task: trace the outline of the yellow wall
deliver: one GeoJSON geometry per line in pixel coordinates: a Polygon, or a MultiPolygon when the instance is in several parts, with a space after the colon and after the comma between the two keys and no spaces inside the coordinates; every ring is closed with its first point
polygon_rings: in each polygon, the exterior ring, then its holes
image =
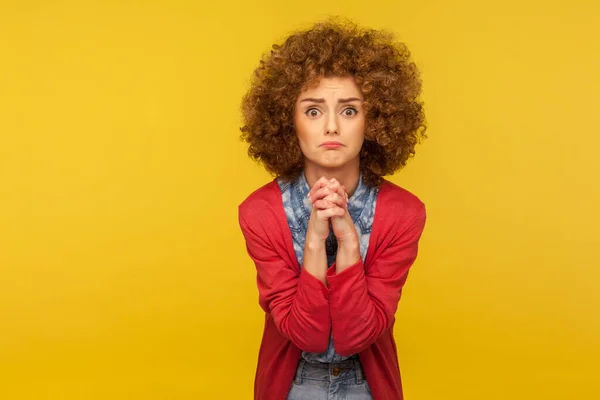
{"type": "Polygon", "coordinates": [[[237,205],[253,190],[272,178],[246,157],[239,135],[239,102],[262,52],[292,29],[304,27],[330,13],[346,15],[371,27],[394,29],[409,46],[423,73],[430,138],[420,147],[413,163],[391,179],[419,195],[428,205],[429,219],[420,254],[401,301],[396,332],[406,399],[600,399],[600,299],[599,122],[600,67],[598,2],[588,1],[436,1],[255,2],[139,1],[13,1],[0,1],[0,399],[250,399],[262,324],[253,269],[237,224],[237,205]]]}

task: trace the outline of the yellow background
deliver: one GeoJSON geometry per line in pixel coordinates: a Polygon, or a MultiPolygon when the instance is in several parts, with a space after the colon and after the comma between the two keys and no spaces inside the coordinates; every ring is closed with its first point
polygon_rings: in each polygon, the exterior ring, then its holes
{"type": "Polygon", "coordinates": [[[262,324],[253,269],[237,224],[237,204],[271,178],[246,156],[246,146],[239,141],[239,101],[262,54],[291,31],[333,14],[345,15],[366,26],[393,30],[407,43],[422,71],[429,137],[407,168],[389,179],[418,194],[427,203],[429,219],[418,260],[410,276],[397,317],[396,332],[406,399],[600,399],[600,284],[600,162],[600,48],[599,7],[595,1],[347,1],[343,2],[95,1],[0,1],[0,399],[250,399],[262,324]]]}

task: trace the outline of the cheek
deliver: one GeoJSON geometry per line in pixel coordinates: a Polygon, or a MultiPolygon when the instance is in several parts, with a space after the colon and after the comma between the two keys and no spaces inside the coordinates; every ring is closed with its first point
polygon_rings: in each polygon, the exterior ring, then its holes
{"type": "Polygon", "coordinates": [[[364,141],[365,137],[365,125],[364,120],[362,121],[357,121],[357,123],[353,128],[353,137],[355,138],[354,142],[360,147],[361,147],[364,141]]]}
{"type": "Polygon", "coordinates": [[[309,124],[301,120],[296,120],[295,123],[294,127],[296,135],[299,140],[301,144],[306,142],[309,141],[310,135],[310,128],[309,124]]]}

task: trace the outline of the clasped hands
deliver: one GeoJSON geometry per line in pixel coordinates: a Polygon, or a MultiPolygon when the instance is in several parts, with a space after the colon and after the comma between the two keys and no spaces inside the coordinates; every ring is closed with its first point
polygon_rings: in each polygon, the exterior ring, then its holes
{"type": "Polygon", "coordinates": [[[313,186],[309,191],[308,198],[313,206],[309,223],[309,230],[320,240],[325,240],[329,235],[332,228],[340,246],[346,243],[354,244],[358,242],[358,236],[354,224],[348,211],[348,203],[349,199],[344,186],[334,178],[329,180],[322,176],[313,186]]]}

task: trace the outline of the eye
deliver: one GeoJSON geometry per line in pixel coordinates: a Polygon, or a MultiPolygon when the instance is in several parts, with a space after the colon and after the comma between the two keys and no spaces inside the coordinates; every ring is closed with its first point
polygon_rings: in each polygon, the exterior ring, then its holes
{"type": "Polygon", "coordinates": [[[344,116],[353,116],[357,114],[358,112],[355,108],[351,107],[344,109],[343,112],[344,116]]]}
{"type": "Polygon", "coordinates": [[[309,108],[305,113],[306,115],[312,118],[316,118],[319,115],[320,111],[316,108],[309,108]]]}

